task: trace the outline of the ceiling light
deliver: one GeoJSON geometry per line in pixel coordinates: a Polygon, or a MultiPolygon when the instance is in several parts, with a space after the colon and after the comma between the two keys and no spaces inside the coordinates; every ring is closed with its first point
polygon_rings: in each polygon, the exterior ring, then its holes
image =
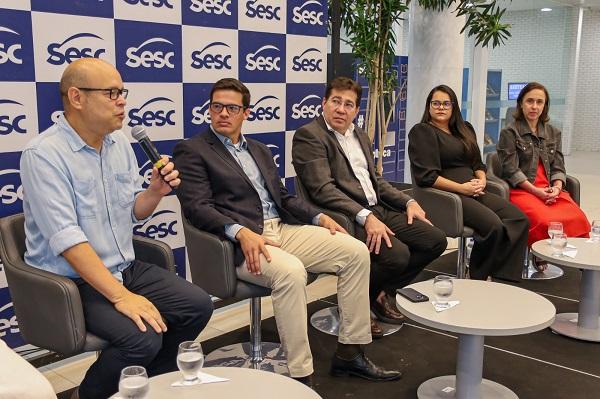
{"type": "Polygon", "coordinates": [[[548,12],[552,11],[552,8],[544,7],[546,8],[541,8],[541,11],[544,12],[548,12]]]}

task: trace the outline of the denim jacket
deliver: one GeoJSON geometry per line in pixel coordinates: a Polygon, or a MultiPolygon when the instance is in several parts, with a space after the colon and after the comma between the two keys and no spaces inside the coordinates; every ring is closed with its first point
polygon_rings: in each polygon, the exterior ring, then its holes
{"type": "Polygon", "coordinates": [[[539,160],[540,158],[545,168],[547,180],[551,182],[560,179],[565,187],[566,175],[561,140],[561,131],[547,123],[538,122],[538,135],[533,134],[526,121],[515,121],[501,131],[497,149],[498,156],[502,166],[502,176],[511,186],[516,187],[526,180],[534,184],[539,160]]]}

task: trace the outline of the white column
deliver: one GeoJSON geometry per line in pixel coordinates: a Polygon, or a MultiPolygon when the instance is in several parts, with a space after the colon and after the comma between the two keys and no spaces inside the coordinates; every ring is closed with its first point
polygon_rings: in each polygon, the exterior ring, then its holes
{"type": "MultiPolygon", "coordinates": [[[[420,122],[428,93],[435,85],[444,84],[452,87],[460,102],[462,91],[462,76],[464,52],[464,35],[459,34],[465,22],[465,17],[458,17],[448,9],[442,12],[425,11],[416,1],[411,2],[409,15],[408,64],[407,106],[406,129],[407,134],[414,125],[420,122]]],[[[407,147],[408,139],[405,146],[405,182],[411,181],[407,147]]]]}
{"type": "Polygon", "coordinates": [[[582,32],[583,16],[584,11],[583,7],[578,7],[577,20],[576,43],[572,50],[572,54],[570,66],[570,74],[566,102],[565,117],[562,130],[563,153],[568,156],[571,152],[571,146],[574,132],[573,128],[574,124],[576,98],[578,79],[578,74],[580,59],[581,37],[582,32]]]}
{"type": "Polygon", "coordinates": [[[482,153],[483,149],[485,123],[486,95],[488,60],[488,51],[487,47],[482,47],[479,45],[474,48],[473,59],[472,78],[471,103],[472,101],[471,111],[469,114],[470,121],[474,127],[477,137],[477,142],[482,153]]]}

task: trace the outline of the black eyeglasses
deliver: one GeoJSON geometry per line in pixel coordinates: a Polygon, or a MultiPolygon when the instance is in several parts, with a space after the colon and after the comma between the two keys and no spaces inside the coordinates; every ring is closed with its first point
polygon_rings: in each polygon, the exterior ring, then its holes
{"type": "Polygon", "coordinates": [[[128,89],[106,88],[108,89],[98,88],[92,88],[78,87],[79,90],[88,91],[101,91],[108,92],[109,94],[109,98],[112,100],[117,100],[121,95],[125,99],[127,98],[129,90],[128,89]]]}
{"type": "Polygon", "coordinates": [[[430,103],[432,108],[437,109],[441,108],[442,106],[444,109],[448,109],[452,108],[453,104],[454,103],[450,101],[446,101],[432,100],[430,103]]]}
{"type": "Polygon", "coordinates": [[[242,109],[246,109],[248,107],[238,105],[236,104],[224,104],[216,102],[211,102],[210,105],[210,110],[216,113],[220,114],[224,108],[226,108],[229,115],[235,115],[239,114],[242,109]]]}

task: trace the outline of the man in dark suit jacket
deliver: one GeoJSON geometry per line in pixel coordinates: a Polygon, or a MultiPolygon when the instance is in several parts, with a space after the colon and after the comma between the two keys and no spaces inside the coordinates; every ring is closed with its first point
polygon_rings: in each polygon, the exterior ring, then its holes
{"type": "Polygon", "coordinates": [[[376,173],[372,155],[372,146],[366,133],[352,123],[358,113],[362,87],[349,78],[339,77],[328,84],[322,104],[323,111],[321,116],[295,131],[292,150],[293,162],[297,175],[316,205],[344,213],[356,221],[356,237],[366,243],[372,254],[372,266],[370,290],[371,308],[379,320],[390,323],[401,324],[404,318],[395,308],[395,290],[410,283],[422,269],[445,250],[447,243],[445,234],[426,219],[425,213],[416,201],[395,188],[376,173]]]}
{"type": "Polygon", "coordinates": [[[391,380],[400,378],[400,372],[383,370],[366,358],[359,345],[370,343],[368,288],[369,254],[365,245],[347,234],[342,227],[308,203],[288,193],[281,181],[268,147],[241,134],[242,124],[250,114],[250,94],[246,86],[236,79],[222,79],[213,86],[210,96],[211,129],[179,143],[174,150],[174,158],[178,164],[184,183],[180,185],[177,193],[184,215],[194,226],[235,242],[235,248],[238,278],[252,283],[271,288],[275,316],[282,345],[287,356],[290,375],[310,385],[313,371],[312,358],[307,336],[306,285],[306,272],[335,272],[338,277],[338,298],[341,319],[338,346],[330,371],[335,375],[355,375],[372,380],[391,380]]]}

